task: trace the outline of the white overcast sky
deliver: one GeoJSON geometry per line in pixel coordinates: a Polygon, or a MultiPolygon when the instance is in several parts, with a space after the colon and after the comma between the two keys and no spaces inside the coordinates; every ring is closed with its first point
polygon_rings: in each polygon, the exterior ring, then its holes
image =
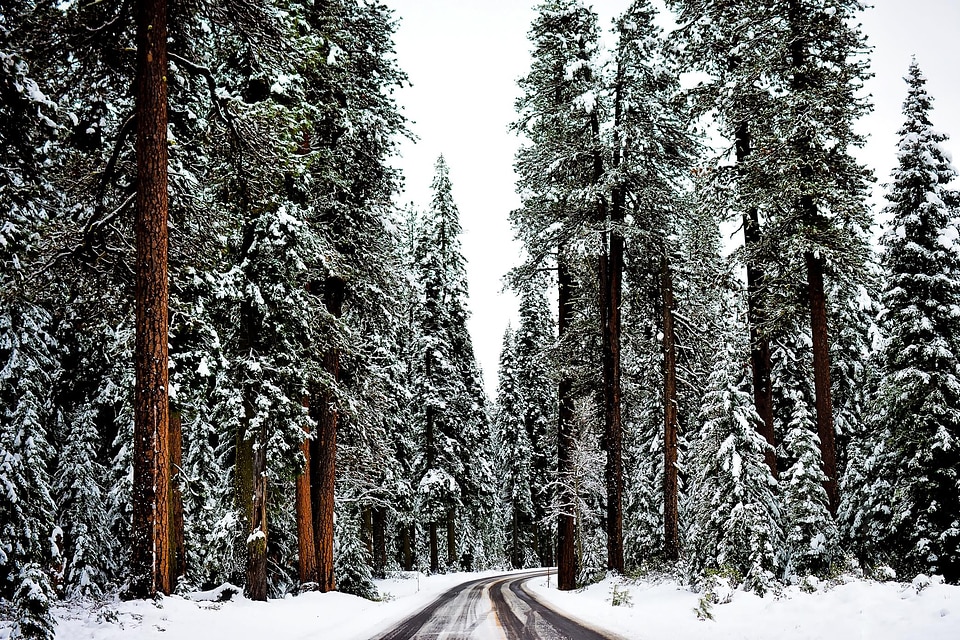
{"type": "MultiPolygon", "coordinates": [[[[398,98],[418,142],[403,144],[398,162],[406,176],[406,192],[399,200],[427,207],[434,163],[441,153],[447,158],[464,233],[462,239],[469,277],[471,319],[469,327],[491,399],[495,395],[497,367],[503,332],[516,313],[516,301],[510,293],[503,293],[503,275],[517,263],[520,252],[508,223],[508,213],[520,205],[514,190],[513,158],[518,142],[507,130],[515,116],[514,101],[518,94],[516,82],[529,68],[529,45],[526,36],[537,3],[533,0],[385,0],[400,21],[395,40],[398,61],[414,85],[399,92],[398,98]]],[[[914,54],[928,80],[927,87],[934,99],[933,125],[955,138],[944,145],[959,158],[960,141],[960,0],[874,0],[875,6],[862,14],[863,28],[874,50],[871,57],[875,77],[867,83],[876,109],[858,125],[869,139],[861,158],[876,170],[878,197],[895,161],[896,132],[902,121],[901,108],[907,87],[902,79],[914,54]]],[[[605,29],[631,0],[597,0],[592,3],[605,29]]]]}

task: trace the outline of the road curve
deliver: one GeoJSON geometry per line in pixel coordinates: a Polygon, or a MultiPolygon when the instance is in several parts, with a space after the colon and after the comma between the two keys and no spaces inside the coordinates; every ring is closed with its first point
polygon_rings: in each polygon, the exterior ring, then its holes
{"type": "Polygon", "coordinates": [[[511,574],[489,577],[464,583],[445,592],[424,608],[378,636],[374,640],[618,640],[617,636],[584,626],[540,602],[525,589],[523,583],[532,578],[546,575],[545,570],[534,573],[511,574]]]}

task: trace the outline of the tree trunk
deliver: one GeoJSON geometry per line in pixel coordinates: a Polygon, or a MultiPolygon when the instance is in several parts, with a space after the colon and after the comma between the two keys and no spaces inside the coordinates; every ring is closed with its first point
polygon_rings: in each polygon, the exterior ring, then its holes
{"type": "MultiPolygon", "coordinates": [[[[815,406],[823,469],[826,476],[824,487],[827,493],[830,513],[835,516],[839,505],[835,434],[832,407],[830,372],[829,342],[824,281],[824,259],[819,254],[809,251],[804,254],[807,272],[808,296],[810,305],[816,401],[815,406]]],[[[791,142],[796,156],[801,189],[798,206],[806,226],[822,233],[827,221],[820,214],[815,197],[816,184],[814,168],[811,163],[812,143],[808,129],[802,129],[791,142]]],[[[808,49],[808,37],[804,23],[805,7],[799,0],[791,0],[788,4],[788,19],[793,37],[790,45],[792,73],[791,88],[800,99],[812,83],[806,72],[808,49]]]]}
{"type": "Polygon", "coordinates": [[[664,454],[664,556],[669,561],[679,560],[679,516],[678,505],[679,501],[678,460],[678,430],[676,356],[675,331],[673,313],[674,302],[672,273],[666,256],[664,256],[662,266],[663,324],[664,374],[664,405],[665,427],[664,454]]]}
{"type": "Polygon", "coordinates": [[[136,4],[137,40],[136,114],[137,129],[136,148],[137,182],[135,232],[136,250],[135,305],[135,372],[134,433],[131,548],[131,596],[148,599],[159,591],[169,593],[171,589],[169,570],[168,489],[168,286],[167,263],[168,256],[167,127],[167,66],[166,43],[167,24],[165,0],[145,0],[136,4]]]}
{"type": "Polygon", "coordinates": [[[512,506],[511,531],[511,550],[510,555],[512,568],[519,569],[523,567],[523,560],[520,548],[520,538],[518,516],[518,510],[515,502],[512,506]]]}
{"type": "Polygon", "coordinates": [[[250,533],[247,539],[247,572],[245,594],[250,600],[267,601],[267,544],[268,540],[267,517],[267,430],[264,422],[255,436],[247,439],[250,444],[250,478],[252,489],[249,528],[250,533]]]}
{"type": "MultiPolygon", "coordinates": [[[[558,528],[558,589],[563,590],[576,589],[577,563],[575,548],[575,526],[574,517],[571,511],[577,497],[572,494],[569,484],[575,471],[573,467],[574,433],[573,381],[566,365],[562,365],[558,391],[558,473],[560,480],[558,499],[563,511],[559,517],[558,528]]],[[[557,262],[558,270],[558,324],[559,338],[562,342],[568,333],[575,312],[573,296],[574,280],[568,265],[564,246],[559,246],[557,262]]]]}
{"type": "MultiPolygon", "coordinates": [[[[336,589],[334,570],[334,519],[338,414],[333,390],[326,390],[319,401],[318,432],[311,449],[311,485],[317,560],[318,590],[325,593],[336,589]]],[[[338,277],[328,277],[324,285],[324,301],[327,311],[336,318],[341,318],[346,292],[346,282],[338,277]]],[[[339,380],[339,350],[334,347],[329,349],[324,359],[324,367],[335,383],[339,380]]]]}
{"type": "MultiPolygon", "coordinates": [[[[760,244],[761,238],[758,210],[754,207],[743,214],[744,243],[746,256],[748,303],[748,319],[751,341],[751,360],[755,408],[761,420],[758,430],[770,446],[765,452],[765,460],[775,478],[778,477],[771,377],[771,352],[769,340],[763,328],[765,317],[761,296],[764,276],[764,272],[750,252],[760,244]]],[[[745,121],[737,128],[735,144],[738,163],[742,163],[753,150],[748,126],[745,121]]]]}
{"type": "Polygon", "coordinates": [[[436,522],[431,522],[429,526],[430,565],[430,571],[434,574],[439,573],[439,560],[438,537],[438,526],[436,522]]]}
{"type": "Polygon", "coordinates": [[[456,544],[456,507],[450,507],[447,512],[447,521],[446,525],[447,541],[447,565],[448,571],[457,569],[458,564],[458,560],[456,544]]]}
{"type": "Polygon", "coordinates": [[[384,507],[380,506],[374,508],[372,512],[373,562],[373,568],[375,577],[381,579],[386,577],[387,558],[386,539],[386,521],[387,515],[384,507]]]}
{"type": "Polygon", "coordinates": [[[824,485],[828,498],[830,511],[835,517],[839,504],[835,436],[832,407],[829,347],[826,305],[823,274],[824,267],[822,258],[808,252],[805,256],[808,279],[808,293],[810,302],[816,400],[817,430],[820,442],[823,470],[826,476],[824,485]]]}
{"type": "Polygon", "coordinates": [[[175,590],[178,580],[185,572],[185,546],[183,525],[182,474],[182,418],[179,410],[171,410],[169,418],[169,429],[170,473],[169,538],[171,546],[169,575],[171,579],[170,590],[175,590]]]}
{"type": "Polygon", "coordinates": [[[402,528],[402,535],[403,566],[405,571],[413,571],[414,565],[414,559],[413,548],[414,536],[413,531],[414,525],[411,524],[402,528]]]}
{"type": "MultiPolygon", "coordinates": [[[[305,462],[304,471],[297,476],[296,487],[296,509],[298,548],[298,564],[299,578],[301,586],[318,583],[317,565],[311,496],[310,475],[310,438],[305,436],[301,447],[305,462]]],[[[304,404],[309,407],[309,398],[304,398],[304,404]]],[[[310,434],[305,427],[305,435],[310,434]]]]}
{"type": "MultiPolygon", "coordinates": [[[[609,243],[606,247],[606,255],[601,257],[601,308],[603,363],[604,412],[604,448],[606,452],[605,479],[607,494],[607,568],[623,574],[624,565],[622,499],[623,495],[621,396],[621,364],[620,360],[621,326],[620,312],[624,245],[624,240],[619,228],[624,216],[624,191],[620,185],[612,190],[611,196],[609,243]]],[[[615,100],[613,165],[615,172],[621,164],[621,146],[618,132],[623,104],[620,98],[620,71],[618,67],[618,83],[615,100]]]]}

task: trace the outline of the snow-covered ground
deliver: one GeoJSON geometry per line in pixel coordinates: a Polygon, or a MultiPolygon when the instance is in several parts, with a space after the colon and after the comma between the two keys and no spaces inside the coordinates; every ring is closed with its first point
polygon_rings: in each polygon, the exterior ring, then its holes
{"type": "MultiPolygon", "coordinates": [[[[811,594],[793,586],[782,593],[761,598],[740,591],[717,594],[731,601],[711,606],[712,620],[700,620],[695,612],[702,597],[670,581],[632,583],[610,578],[579,592],[557,592],[554,575],[550,588],[542,577],[528,582],[528,587],[536,596],[578,619],[636,640],[738,639],[789,640],[869,639],[874,640],[960,640],[960,587],[944,585],[935,578],[906,584],[849,580],[833,586],[818,586],[811,594]],[[614,589],[629,604],[614,606],[610,603],[614,589]]],[[[311,593],[263,603],[251,602],[236,594],[229,602],[216,602],[216,592],[164,598],[158,603],[113,601],[96,607],[63,607],[56,609],[58,640],[366,640],[428,603],[440,593],[457,584],[495,573],[456,573],[426,577],[415,574],[377,582],[382,593],[387,594],[384,602],[373,602],[337,593],[311,593]]],[[[8,638],[10,625],[0,622],[0,640],[8,638]]]]}
{"type": "Polygon", "coordinates": [[[797,587],[790,587],[780,594],[762,597],[740,591],[717,594],[722,598],[732,596],[726,604],[714,604],[710,609],[713,619],[700,620],[696,613],[701,596],[671,582],[625,584],[622,579],[608,579],[578,592],[563,592],[547,587],[544,578],[527,582],[528,588],[544,601],[580,620],[612,631],[631,639],[654,640],[860,640],[960,640],[960,587],[945,585],[936,578],[915,580],[912,584],[882,583],[851,580],[832,586],[818,585],[813,592],[806,592],[797,587]],[[626,591],[630,605],[613,606],[610,602],[615,585],[619,593],[626,591]]]}
{"type": "MultiPolygon", "coordinates": [[[[236,594],[227,602],[216,602],[220,589],[186,597],[165,597],[156,602],[113,600],[95,607],[60,607],[55,610],[56,640],[366,640],[430,602],[439,594],[457,584],[499,572],[486,572],[425,576],[415,573],[376,582],[384,601],[375,602],[339,593],[308,593],[265,603],[250,601],[236,594]]],[[[10,630],[9,623],[0,622],[0,640],[7,640],[10,630]]]]}

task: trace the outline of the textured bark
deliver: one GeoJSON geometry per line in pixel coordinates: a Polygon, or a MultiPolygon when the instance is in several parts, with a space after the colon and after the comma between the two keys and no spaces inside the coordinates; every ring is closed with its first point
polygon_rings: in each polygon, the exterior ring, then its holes
{"type": "Polygon", "coordinates": [[[671,562],[679,559],[679,517],[678,504],[679,500],[678,461],[678,430],[676,355],[676,348],[673,309],[674,304],[673,279],[668,261],[664,257],[662,267],[664,377],[664,402],[665,430],[664,453],[664,557],[671,562]]]}
{"type": "MultiPolygon", "coordinates": [[[[559,517],[557,550],[558,572],[558,589],[563,590],[576,589],[577,561],[575,550],[575,524],[574,517],[570,510],[576,499],[567,483],[573,475],[574,424],[573,397],[573,380],[565,366],[561,373],[558,388],[558,473],[561,480],[559,502],[563,507],[563,512],[559,517]]],[[[559,337],[561,341],[565,338],[575,313],[573,295],[574,280],[568,265],[564,247],[558,249],[558,325],[559,337]]]]}
{"type": "MultiPolygon", "coordinates": [[[[316,555],[317,559],[318,589],[322,592],[336,590],[334,570],[334,518],[338,414],[332,389],[321,394],[317,418],[318,427],[317,438],[313,441],[311,451],[311,489],[312,493],[316,555]]],[[[324,302],[328,312],[336,318],[341,318],[346,291],[346,282],[338,277],[328,277],[324,284],[324,302]]],[[[335,348],[330,348],[324,358],[325,369],[334,381],[339,380],[339,351],[335,348]]]]}
{"type": "Polygon", "coordinates": [[[811,310],[811,321],[816,401],[817,430],[820,442],[823,470],[826,476],[824,485],[828,498],[830,513],[836,515],[839,504],[835,435],[832,406],[828,330],[823,274],[824,267],[822,259],[808,252],[805,257],[808,277],[808,292],[811,310]]]}
{"type": "Polygon", "coordinates": [[[512,511],[510,536],[511,552],[510,556],[512,569],[518,569],[523,567],[523,555],[520,546],[520,535],[518,518],[517,505],[514,503],[512,511]]]}
{"type": "Polygon", "coordinates": [[[252,492],[249,527],[250,533],[247,540],[247,574],[245,594],[250,600],[267,601],[267,544],[268,540],[267,517],[267,475],[266,471],[267,449],[267,435],[265,426],[259,430],[255,441],[251,441],[251,451],[250,460],[252,492]]]}
{"type": "MultiPolygon", "coordinates": [[[[751,360],[755,408],[761,420],[758,430],[770,446],[765,452],[765,459],[774,477],[778,477],[774,420],[771,372],[771,352],[769,340],[762,328],[765,318],[761,297],[764,275],[763,269],[751,255],[751,250],[760,245],[761,237],[758,212],[756,208],[752,208],[743,215],[744,242],[747,258],[746,262],[748,301],[748,320],[751,342],[751,360]]],[[[753,150],[748,125],[743,123],[737,128],[735,144],[738,163],[742,163],[753,150]]]]}
{"type": "Polygon", "coordinates": [[[456,544],[456,507],[450,507],[447,512],[446,532],[447,534],[447,564],[448,570],[456,570],[458,564],[458,560],[456,544]]]}
{"type": "Polygon", "coordinates": [[[180,577],[185,574],[185,550],[182,490],[182,418],[179,410],[171,410],[169,418],[170,484],[169,498],[170,502],[169,511],[169,538],[171,547],[169,572],[171,579],[170,590],[175,590],[180,577]]]}
{"type": "MultiPolygon", "coordinates": [[[[298,551],[298,572],[301,585],[312,583],[317,583],[318,579],[311,497],[310,476],[310,439],[305,437],[301,447],[305,461],[304,472],[297,476],[296,489],[296,508],[298,551]]],[[[304,404],[309,407],[309,399],[304,399],[304,404]]]]}
{"type": "Polygon", "coordinates": [[[167,173],[166,0],[145,0],[136,4],[137,40],[136,116],[137,124],[136,152],[137,180],[135,234],[136,248],[135,305],[135,370],[134,433],[131,548],[131,596],[142,598],[152,597],[159,591],[170,593],[168,509],[169,462],[168,457],[168,278],[167,274],[168,240],[167,222],[168,210],[167,173]]]}

